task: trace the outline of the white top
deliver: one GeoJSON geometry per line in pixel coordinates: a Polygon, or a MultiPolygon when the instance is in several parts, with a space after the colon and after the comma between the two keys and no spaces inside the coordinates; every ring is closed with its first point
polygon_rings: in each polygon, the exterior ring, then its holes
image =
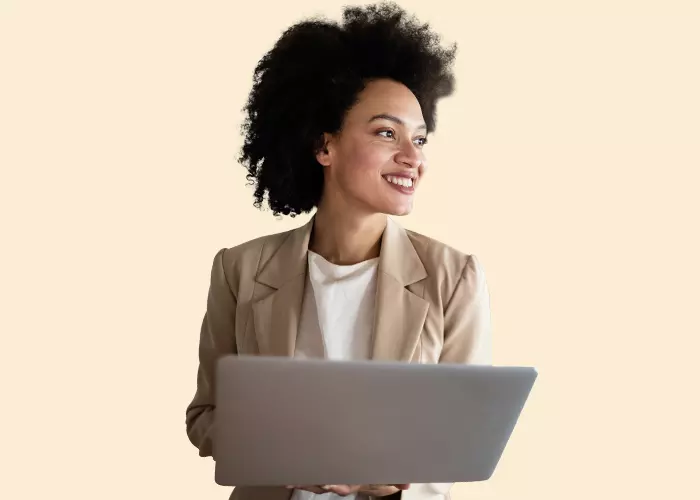
{"type": "MultiPolygon", "coordinates": [[[[376,299],[376,280],[379,258],[368,260],[357,264],[344,266],[333,264],[314,252],[308,250],[308,269],[294,358],[324,358],[334,360],[366,360],[370,358],[376,299]]],[[[402,499],[441,500],[447,496],[451,484],[414,485],[402,495],[402,499]]],[[[366,495],[353,495],[342,497],[333,493],[317,494],[296,489],[290,500],[367,500],[366,495]]]]}
{"type": "MultiPolygon", "coordinates": [[[[372,332],[374,321],[377,267],[379,259],[375,258],[357,264],[342,266],[331,263],[318,254],[308,251],[308,270],[296,345],[295,358],[324,358],[334,360],[367,360],[370,355],[372,332]]],[[[361,495],[353,495],[342,497],[330,492],[320,495],[305,491],[295,490],[291,500],[339,500],[343,498],[360,500],[361,495]]]]}
{"type": "Polygon", "coordinates": [[[374,317],[378,258],[352,265],[342,266],[331,263],[318,254],[308,251],[308,271],[296,348],[295,357],[306,358],[325,358],[333,360],[367,360],[370,355],[370,346],[374,317]]]}

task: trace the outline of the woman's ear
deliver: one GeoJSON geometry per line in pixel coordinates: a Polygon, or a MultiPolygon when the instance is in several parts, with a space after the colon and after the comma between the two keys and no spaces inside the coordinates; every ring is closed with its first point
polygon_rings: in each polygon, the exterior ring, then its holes
{"type": "Polygon", "coordinates": [[[330,134],[324,133],[324,136],[319,140],[320,146],[317,150],[316,155],[317,160],[322,166],[327,167],[331,165],[331,154],[329,150],[329,146],[331,138],[330,134]]]}

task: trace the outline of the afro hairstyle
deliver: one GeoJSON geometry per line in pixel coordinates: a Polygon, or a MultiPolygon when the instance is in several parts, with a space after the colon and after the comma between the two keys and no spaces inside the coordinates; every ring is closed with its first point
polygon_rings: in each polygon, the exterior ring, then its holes
{"type": "Polygon", "coordinates": [[[399,82],[412,91],[420,104],[429,133],[435,129],[437,100],[453,94],[454,82],[451,67],[456,55],[456,44],[446,48],[440,46],[440,37],[432,31],[427,23],[420,23],[392,1],[377,4],[360,7],[344,7],[341,24],[320,18],[311,18],[293,25],[285,31],[271,50],[262,57],[255,68],[252,89],[244,108],[245,118],[241,128],[244,140],[238,160],[247,170],[246,178],[254,188],[254,206],[260,209],[266,200],[274,215],[296,215],[309,212],[318,205],[322,194],[324,173],[315,155],[323,145],[323,134],[340,132],[347,111],[357,102],[358,95],[371,80],[386,78],[399,82]]]}

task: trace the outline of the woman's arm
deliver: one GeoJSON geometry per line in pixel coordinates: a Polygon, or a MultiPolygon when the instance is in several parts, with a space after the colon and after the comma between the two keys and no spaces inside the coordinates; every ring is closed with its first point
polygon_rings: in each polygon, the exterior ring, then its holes
{"type": "Polygon", "coordinates": [[[400,500],[443,500],[447,498],[454,483],[422,483],[411,485],[410,489],[400,492],[400,500]]]}
{"type": "Polygon", "coordinates": [[[212,267],[206,312],[201,326],[198,355],[199,361],[196,392],[186,411],[186,429],[188,437],[194,446],[198,447],[200,456],[212,456],[212,441],[211,437],[215,404],[215,373],[217,359],[223,355],[237,353],[235,341],[234,327],[236,307],[236,299],[229,284],[224,268],[223,260],[226,249],[222,249],[216,254],[212,267]]]}
{"type": "MultiPolygon", "coordinates": [[[[447,303],[444,318],[444,341],[439,363],[480,364],[492,365],[490,302],[488,289],[483,269],[475,257],[470,256],[462,272],[452,296],[447,303]]],[[[428,483],[412,485],[411,489],[402,493],[402,500],[410,500],[414,498],[422,500],[442,499],[448,496],[454,483],[428,483]]]]}
{"type": "Polygon", "coordinates": [[[489,291],[482,266],[474,256],[469,256],[454,292],[445,309],[444,322],[444,341],[439,363],[449,363],[492,365],[492,341],[489,291]]]}

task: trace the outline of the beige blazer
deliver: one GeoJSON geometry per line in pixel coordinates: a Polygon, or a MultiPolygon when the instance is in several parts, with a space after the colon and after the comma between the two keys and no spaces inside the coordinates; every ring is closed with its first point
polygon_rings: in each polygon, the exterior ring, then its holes
{"type": "MultiPolygon", "coordinates": [[[[377,278],[376,312],[371,351],[371,359],[421,363],[460,363],[491,364],[491,327],[488,289],[482,268],[474,256],[465,254],[426,236],[407,230],[389,217],[382,239],[377,278]]],[[[259,238],[233,247],[219,250],[214,258],[206,309],[201,328],[199,344],[199,362],[196,393],[186,410],[186,434],[203,458],[212,455],[211,431],[215,406],[215,364],[220,355],[234,354],[293,357],[307,270],[307,253],[314,218],[297,229],[259,238]]],[[[237,487],[229,498],[237,500],[289,500],[291,492],[283,487],[259,488],[237,487]]],[[[404,500],[411,498],[426,500],[431,497],[422,493],[419,484],[402,494],[404,500]]]]}

